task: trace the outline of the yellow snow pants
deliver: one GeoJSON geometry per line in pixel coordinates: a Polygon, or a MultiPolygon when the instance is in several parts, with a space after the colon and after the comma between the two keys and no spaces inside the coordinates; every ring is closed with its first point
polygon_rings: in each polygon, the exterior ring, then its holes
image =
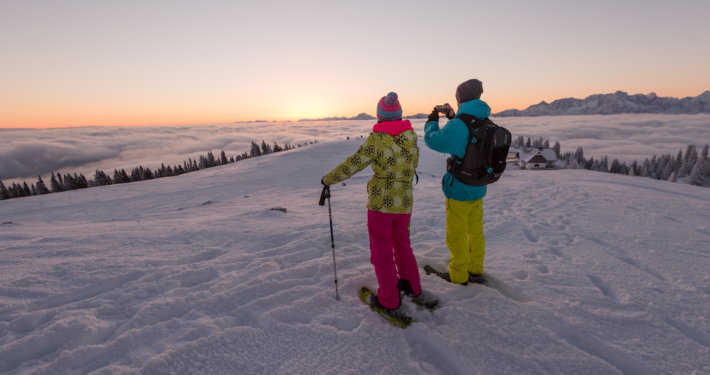
{"type": "Polygon", "coordinates": [[[482,275],[485,252],[485,240],[483,232],[483,204],[482,199],[474,201],[458,201],[446,197],[446,244],[450,252],[449,274],[452,282],[461,284],[468,280],[468,272],[482,275]]]}

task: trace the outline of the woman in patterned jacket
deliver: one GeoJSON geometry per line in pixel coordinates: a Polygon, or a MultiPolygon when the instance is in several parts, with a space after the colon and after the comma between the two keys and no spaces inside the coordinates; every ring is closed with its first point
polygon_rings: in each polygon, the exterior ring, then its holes
{"type": "Polygon", "coordinates": [[[379,286],[377,294],[372,296],[371,304],[390,310],[397,310],[401,304],[400,290],[414,298],[421,298],[421,287],[418,267],[410,243],[408,230],[412,209],[412,182],[418,162],[419,150],[417,143],[417,136],[408,120],[402,120],[402,110],[396,93],[392,92],[379,101],[377,109],[378,123],[373,127],[373,131],[355,153],[327,174],[321,181],[324,185],[332,185],[347,179],[371,164],[375,175],[367,183],[368,197],[368,227],[371,255],[371,262],[374,266],[379,286]]]}

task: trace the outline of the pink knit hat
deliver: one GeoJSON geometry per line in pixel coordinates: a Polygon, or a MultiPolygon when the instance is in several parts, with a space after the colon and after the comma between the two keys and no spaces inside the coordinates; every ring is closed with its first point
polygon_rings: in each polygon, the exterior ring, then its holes
{"type": "Polygon", "coordinates": [[[389,121],[400,120],[402,116],[402,109],[400,103],[399,104],[397,93],[391,92],[380,99],[377,109],[377,115],[378,121],[389,121]]]}

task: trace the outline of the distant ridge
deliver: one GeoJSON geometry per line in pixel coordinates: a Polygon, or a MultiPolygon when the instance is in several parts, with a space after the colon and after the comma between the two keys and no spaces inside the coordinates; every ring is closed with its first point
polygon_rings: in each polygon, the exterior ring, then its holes
{"type": "Polygon", "coordinates": [[[605,115],[616,114],[638,114],[645,113],[668,114],[689,114],[710,113],[710,91],[706,91],[696,97],[688,97],[681,99],[670,97],[659,97],[654,93],[629,95],[621,90],[615,93],[591,95],[584,99],[568,98],[556,100],[549,104],[543,101],[524,110],[510,109],[491,115],[498,117],[544,116],[588,115],[601,114],[605,115]]]}
{"type": "MultiPolygon", "coordinates": [[[[376,120],[376,118],[372,116],[365,113],[361,113],[354,117],[346,118],[348,117],[330,117],[318,119],[301,119],[297,121],[336,121],[359,120],[376,120]]],[[[420,113],[415,115],[407,116],[403,116],[402,119],[427,119],[429,115],[420,113]]]]}
{"type": "Polygon", "coordinates": [[[297,121],[303,121],[336,121],[357,120],[372,120],[376,119],[376,118],[365,113],[361,113],[357,115],[357,116],[349,118],[345,117],[330,117],[318,119],[301,119],[297,121]]]}

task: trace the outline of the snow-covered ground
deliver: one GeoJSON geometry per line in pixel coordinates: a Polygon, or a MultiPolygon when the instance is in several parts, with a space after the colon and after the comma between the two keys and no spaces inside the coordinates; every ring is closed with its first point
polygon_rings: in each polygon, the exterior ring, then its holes
{"type": "MultiPolygon", "coordinates": [[[[170,178],[2,201],[0,207],[0,224],[0,374],[638,374],[710,374],[710,189],[639,178],[579,170],[537,171],[510,170],[490,189],[485,201],[486,271],[493,287],[453,285],[422,273],[423,289],[440,300],[443,306],[431,314],[406,302],[403,307],[419,322],[404,330],[391,326],[357,299],[360,285],[377,286],[373,268],[369,263],[365,185],[371,169],[332,189],[333,218],[341,301],[335,300],[327,207],[319,207],[320,177],[357,149],[360,140],[324,143],[170,178]],[[288,213],[269,209],[284,206],[288,213]]],[[[444,197],[439,187],[445,158],[421,145],[420,182],[416,187],[411,239],[418,262],[446,269],[444,197]]]]}

